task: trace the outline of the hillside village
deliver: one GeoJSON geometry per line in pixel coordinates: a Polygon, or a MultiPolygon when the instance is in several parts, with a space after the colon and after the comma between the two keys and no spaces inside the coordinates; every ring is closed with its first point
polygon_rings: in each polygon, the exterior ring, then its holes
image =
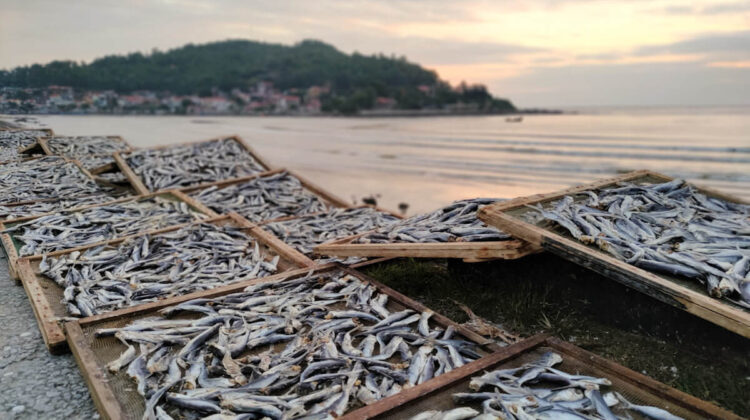
{"type": "MultiPolygon", "coordinates": [[[[276,90],[271,82],[260,82],[247,89],[233,89],[228,92],[214,89],[202,95],[176,95],[166,92],[158,92],[142,90],[120,95],[113,90],[95,91],[81,91],[65,86],[50,86],[45,89],[23,88],[0,88],[0,113],[75,114],[187,114],[191,115],[262,114],[308,114],[312,115],[321,113],[321,102],[320,97],[330,91],[330,87],[312,86],[306,89],[293,89],[282,91],[276,90]]],[[[377,102],[382,106],[395,106],[394,101],[390,101],[385,98],[378,98],[377,102]]]]}
{"type": "MultiPolygon", "coordinates": [[[[0,114],[70,114],[165,115],[317,115],[335,113],[350,113],[347,109],[369,115],[387,114],[409,109],[419,109],[428,112],[438,110],[450,113],[469,113],[481,111],[484,105],[480,102],[462,101],[438,106],[426,104],[414,107],[414,93],[400,99],[374,95],[362,98],[358,91],[342,103],[341,96],[335,94],[329,85],[278,90],[271,81],[263,81],[244,89],[236,88],[226,91],[216,88],[204,91],[199,94],[183,95],[147,90],[119,93],[114,90],[84,90],[71,87],[54,85],[43,88],[0,87],[0,114]],[[350,105],[351,100],[363,102],[356,105],[350,105]]],[[[414,90],[419,102],[428,102],[443,94],[436,86],[420,85],[414,90]]],[[[484,87],[461,84],[451,89],[455,95],[471,96],[474,91],[484,87]]]]}

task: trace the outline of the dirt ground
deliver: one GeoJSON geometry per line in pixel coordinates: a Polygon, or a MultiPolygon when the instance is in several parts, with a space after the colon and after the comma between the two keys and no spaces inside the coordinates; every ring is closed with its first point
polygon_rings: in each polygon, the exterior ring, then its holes
{"type": "Polygon", "coordinates": [[[514,261],[499,261],[471,264],[463,263],[458,260],[426,260],[400,259],[364,268],[365,272],[393,288],[460,322],[468,319],[455,302],[467,304],[476,314],[513,332],[526,336],[541,332],[547,332],[692,395],[714,403],[743,416],[750,417],[750,341],[685,312],[669,306],[590,271],[545,252],[514,261]]]}

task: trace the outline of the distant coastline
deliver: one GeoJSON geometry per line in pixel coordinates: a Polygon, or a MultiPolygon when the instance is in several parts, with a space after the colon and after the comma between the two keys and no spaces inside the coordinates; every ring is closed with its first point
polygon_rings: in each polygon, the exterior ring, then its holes
{"type": "Polygon", "coordinates": [[[320,41],[306,40],[292,46],[241,40],[230,40],[199,45],[191,44],[164,52],[155,50],[150,54],[133,54],[103,57],[87,63],[56,61],[0,71],[0,113],[27,114],[228,115],[372,115],[470,115],[515,113],[517,109],[509,99],[493,96],[485,85],[462,82],[454,86],[439,78],[438,74],[402,57],[379,55],[346,54],[320,41]]]}
{"type": "Polygon", "coordinates": [[[367,110],[360,111],[359,113],[351,116],[354,117],[376,118],[397,117],[436,117],[443,116],[447,117],[464,116],[485,116],[497,115],[501,116],[546,115],[559,115],[573,113],[560,110],[548,109],[518,109],[514,111],[474,111],[470,110],[464,111],[434,110],[389,110],[385,111],[367,110]]]}
{"type": "MultiPolygon", "coordinates": [[[[554,109],[518,109],[510,112],[500,111],[486,111],[468,110],[464,111],[427,109],[417,110],[386,110],[380,111],[366,110],[351,114],[331,113],[272,113],[264,114],[260,113],[252,114],[224,113],[202,113],[188,114],[166,113],[111,112],[41,112],[19,113],[10,112],[0,113],[6,118],[44,116],[149,116],[157,117],[166,116],[195,117],[241,117],[260,118],[289,117],[312,118],[399,118],[481,116],[508,116],[547,115],[566,115],[577,114],[577,112],[554,109]]],[[[11,124],[5,123],[8,128],[15,128],[11,124]]],[[[4,121],[0,120],[1,129],[4,121]]]]}

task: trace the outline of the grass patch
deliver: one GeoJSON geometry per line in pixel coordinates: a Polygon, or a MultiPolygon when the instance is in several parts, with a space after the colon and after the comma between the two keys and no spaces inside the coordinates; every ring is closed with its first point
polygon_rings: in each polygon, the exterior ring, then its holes
{"type": "Polygon", "coordinates": [[[611,280],[548,253],[544,253],[513,261],[499,261],[468,265],[457,260],[429,260],[401,259],[363,268],[367,274],[458,322],[465,322],[468,317],[455,305],[454,300],[467,305],[477,314],[515,333],[528,336],[541,332],[547,332],[702,399],[707,400],[743,416],[750,416],[750,341],[687,313],[669,306],[611,280]]]}

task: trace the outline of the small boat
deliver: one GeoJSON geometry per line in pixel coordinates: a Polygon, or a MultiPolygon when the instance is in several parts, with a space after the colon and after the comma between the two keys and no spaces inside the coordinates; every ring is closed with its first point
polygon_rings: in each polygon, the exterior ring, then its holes
{"type": "Polygon", "coordinates": [[[523,116],[517,116],[513,117],[508,117],[504,120],[507,122],[512,122],[519,123],[523,121],[523,116]]]}

